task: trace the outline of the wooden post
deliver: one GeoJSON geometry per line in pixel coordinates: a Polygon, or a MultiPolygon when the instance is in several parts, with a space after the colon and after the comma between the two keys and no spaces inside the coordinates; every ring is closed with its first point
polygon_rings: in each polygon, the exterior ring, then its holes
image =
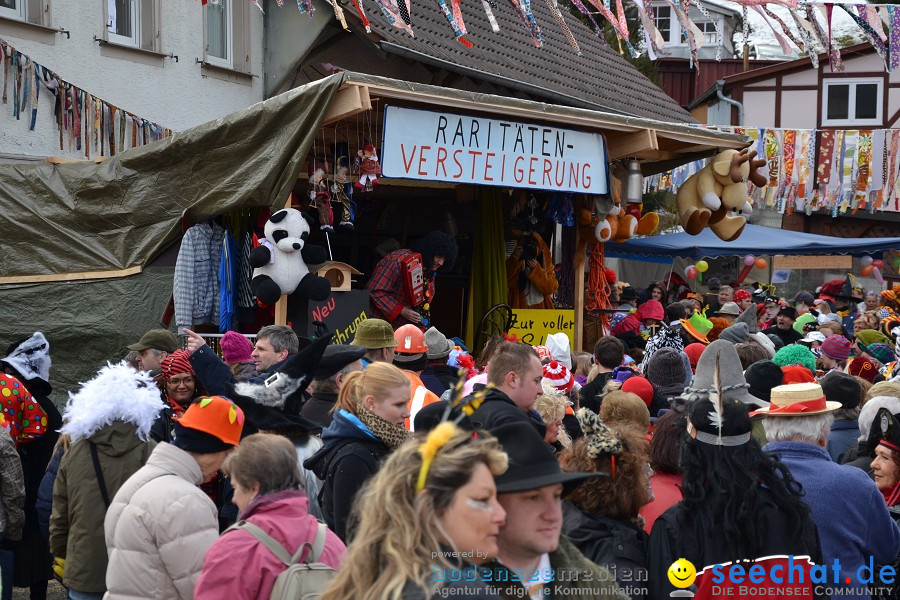
{"type": "MultiPolygon", "coordinates": [[[[574,302],[574,352],[582,351],[583,347],[584,333],[583,329],[584,325],[584,306],[585,284],[584,280],[585,264],[585,257],[583,253],[579,254],[577,253],[575,257],[574,266],[575,275],[574,302]]],[[[580,241],[579,228],[576,226],[576,235],[575,244],[577,250],[580,246],[580,241]]]]}
{"type": "MultiPolygon", "coordinates": [[[[276,303],[275,305],[274,324],[277,325],[287,325],[287,319],[288,299],[286,295],[282,295],[276,303]]],[[[290,208],[292,204],[292,194],[290,194],[286,203],[285,208],[290,208]]]]}

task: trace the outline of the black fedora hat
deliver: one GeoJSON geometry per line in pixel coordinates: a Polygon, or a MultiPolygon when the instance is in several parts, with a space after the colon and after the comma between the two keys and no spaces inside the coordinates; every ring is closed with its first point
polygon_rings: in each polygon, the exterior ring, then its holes
{"type": "Polygon", "coordinates": [[[582,473],[571,473],[563,472],[550,446],[545,443],[531,424],[524,420],[520,422],[508,422],[494,427],[490,431],[498,440],[508,456],[508,470],[496,478],[497,493],[522,492],[562,483],[564,495],[573,490],[583,480],[608,474],[602,472],[582,473]]]}

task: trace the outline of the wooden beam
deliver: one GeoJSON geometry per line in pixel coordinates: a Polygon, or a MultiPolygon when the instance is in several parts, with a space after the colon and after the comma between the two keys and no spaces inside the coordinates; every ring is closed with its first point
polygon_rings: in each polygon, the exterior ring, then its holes
{"type": "MultiPolygon", "coordinates": [[[[583,350],[584,331],[584,301],[585,283],[584,278],[586,257],[583,252],[576,255],[574,263],[574,276],[575,280],[574,297],[574,350],[577,352],[583,350]]],[[[576,234],[575,245],[577,250],[580,246],[581,242],[579,232],[579,227],[576,226],[576,234]]]]}
{"type": "Polygon", "coordinates": [[[97,271],[51,274],[42,274],[0,277],[0,284],[14,284],[43,283],[67,281],[79,281],[95,279],[102,279],[123,277],[137,274],[142,272],[142,267],[139,265],[125,269],[106,271],[97,271]]]}
{"type": "Polygon", "coordinates": [[[332,100],[329,106],[321,126],[328,125],[355,115],[372,109],[371,101],[367,87],[362,85],[349,85],[340,89],[332,100]]]}
{"type": "Polygon", "coordinates": [[[46,162],[52,164],[61,164],[76,163],[93,162],[98,164],[106,161],[109,157],[103,156],[92,159],[81,159],[62,157],[49,157],[45,159],[46,162]]]}
{"type": "Polygon", "coordinates": [[[645,129],[636,132],[622,135],[610,136],[607,139],[607,147],[610,160],[616,160],[636,156],[643,152],[656,150],[659,148],[656,131],[645,129]]]}

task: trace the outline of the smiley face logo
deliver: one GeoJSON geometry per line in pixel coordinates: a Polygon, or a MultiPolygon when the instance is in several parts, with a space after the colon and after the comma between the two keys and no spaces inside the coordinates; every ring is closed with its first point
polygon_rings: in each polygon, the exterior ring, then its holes
{"type": "Polygon", "coordinates": [[[693,564],[684,558],[680,558],[669,567],[667,572],[670,583],[677,588],[683,589],[692,585],[695,581],[697,573],[693,564]]]}

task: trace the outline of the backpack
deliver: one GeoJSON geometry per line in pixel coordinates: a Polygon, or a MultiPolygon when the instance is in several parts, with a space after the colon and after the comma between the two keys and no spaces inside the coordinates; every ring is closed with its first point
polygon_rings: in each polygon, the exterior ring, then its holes
{"type": "Polygon", "coordinates": [[[257,526],[247,521],[241,521],[225,530],[243,529],[252,535],[280,560],[285,564],[286,568],[277,576],[269,598],[273,600],[316,600],[321,597],[337,572],[330,566],[317,561],[324,552],[327,527],[322,523],[318,523],[316,536],[312,544],[305,542],[292,556],[283,546],[257,526]],[[305,558],[301,558],[307,548],[309,551],[305,558]]]}

